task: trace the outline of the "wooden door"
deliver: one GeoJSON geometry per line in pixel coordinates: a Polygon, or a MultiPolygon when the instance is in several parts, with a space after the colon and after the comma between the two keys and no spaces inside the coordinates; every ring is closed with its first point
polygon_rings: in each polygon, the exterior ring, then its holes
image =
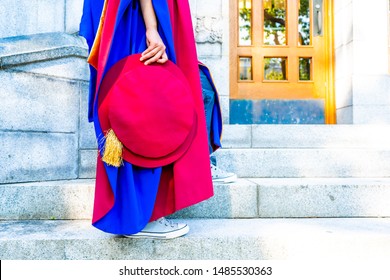
{"type": "Polygon", "coordinates": [[[335,114],[333,76],[332,1],[322,0],[231,0],[230,47],[230,100],[312,100],[324,102],[324,123],[335,123],[335,114]]]}

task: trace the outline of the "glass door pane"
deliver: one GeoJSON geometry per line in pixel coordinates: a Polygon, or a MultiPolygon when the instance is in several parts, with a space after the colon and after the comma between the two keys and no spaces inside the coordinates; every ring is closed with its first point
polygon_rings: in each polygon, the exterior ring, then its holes
{"type": "Polygon", "coordinates": [[[308,0],[299,0],[299,5],[298,26],[298,37],[299,35],[298,41],[298,45],[304,46],[309,45],[311,45],[311,34],[310,30],[311,26],[310,7],[310,1],[308,0]]]}
{"type": "Polygon", "coordinates": [[[286,23],[287,19],[287,1],[283,0],[263,0],[264,18],[264,24],[263,28],[264,32],[263,45],[287,45],[286,23]]]}
{"type": "Polygon", "coordinates": [[[239,39],[239,45],[242,46],[250,46],[252,43],[252,1],[250,0],[239,0],[239,35],[238,33],[239,39]]]}
{"type": "Polygon", "coordinates": [[[302,81],[310,81],[311,79],[311,72],[312,72],[311,68],[312,62],[312,58],[304,58],[300,57],[299,60],[299,80],[302,81]]]}
{"type": "Polygon", "coordinates": [[[272,81],[276,81],[287,80],[287,58],[285,57],[265,57],[264,60],[264,80],[272,81]]]}
{"type": "Polygon", "coordinates": [[[252,58],[250,57],[240,57],[239,60],[239,80],[244,81],[252,80],[252,58]]]}

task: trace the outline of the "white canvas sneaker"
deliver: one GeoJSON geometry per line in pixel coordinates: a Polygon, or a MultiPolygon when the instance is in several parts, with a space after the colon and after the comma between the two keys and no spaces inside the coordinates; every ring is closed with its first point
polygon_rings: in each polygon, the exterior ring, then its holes
{"type": "Polygon", "coordinates": [[[226,172],[220,169],[216,166],[211,163],[210,166],[211,166],[212,180],[214,182],[225,183],[229,183],[233,182],[237,180],[237,175],[233,173],[226,172]]]}
{"type": "Polygon", "coordinates": [[[175,223],[163,217],[155,221],[148,223],[145,228],[141,231],[135,234],[129,235],[125,235],[126,237],[133,238],[140,238],[163,239],[170,239],[179,237],[184,235],[189,232],[189,225],[182,223],[175,223]]]}

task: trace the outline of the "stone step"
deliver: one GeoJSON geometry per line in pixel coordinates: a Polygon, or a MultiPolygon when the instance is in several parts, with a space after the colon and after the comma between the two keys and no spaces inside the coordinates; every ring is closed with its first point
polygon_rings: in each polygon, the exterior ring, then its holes
{"type": "Polygon", "coordinates": [[[390,150],[390,125],[223,125],[222,144],[224,148],[273,148],[302,149],[310,149],[341,148],[349,149],[360,148],[383,149],[390,150]]]}
{"type": "Polygon", "coordinates": [[[256,178],[257,177],[263,178],[272,177],[297,178],[324,177],[330,178],[365,177],[390,177],[390,150],[358,148],[353,149],[335,148],[328,148],[324,149],[320,148],[295,149],[291,148],[230,148],[228,149],[220,149],[215,153],[219,167],[235,173],[240,177],[256,178]]]}
{"type": "Polygon", "coordinates": [[[390,178],[254,178],[249,180],[257,185],[259,189],[258,206],[259,204],[259,216],[264,218],[271,217],[283,218],[308,217],[390,217],[390,178]]]}
{"type": "Polygon", "coordinates": [[[11,259],[64,260],[62,259],[93,260],[125,260],[164,260],[228,259],[241,260],[280,260],[345,259],[350,260],[365,259],[390,258],[390,219],[372,218],[357,218],[353,219],[205,219],[186,220],[192,230],[186,236],[172,240],[162,240],[132,239],[104,233],[92,227],[89,221],[0,221],[0,259],[4,260],[11,259]]]}
{"type": "MultiPolygon", "coordinates": [[[[235,125],[223,124],[222,143],[223,149],[241,148],[264,149],[360,149],[383,150],[390,150],[390,125],[292,125],[235,125]]],[[[89,148],[94,148],[96,145],[90,145],[89,148]]],[[[89,137],[95,137],[91,133],[89,137]]]]}
{"type": "MultiPolygon", "coordinates": [[[[338,217],[390,217],[390,179],[382,178],[259,178],[241,179],[234,183],[228,184],[214,184],[215,195],[210,199],[193,206],[177,212],[171,217],[178,218],[251,218],[338,217]]],[[[10,220],[51,219],[55,220],[78,219],[91,219],[92,213],[94,186],[94,180],[72,180],[68,181],[57,181],[0,185],[0,220],[10,220]]]]}
{"type": "MultiPolygon", "coordinates": [[[[345,148],[224,148],[217,150],[214,154],[217,159],[218,166],[222,169],[227,171],[236,173],[239,177],[246,178],[309,178],[313,177],[326,178],[347,178],[351,177],[356,178],[361,178],[390,177],[390,149],[355,148],[351,149],[345,148]]],[[[96,166],[96,150],[86,150],[80,155],[82,156],[81,167],[83,171],[83,178],[94,178],[96,166]]]]}
{"type": "MultiPolygon", "coordinates": [[[[0,185],[0,220],[25,219],[91,219],[92,215],[92,211],[94,190],[94,180],[72,180],[68,181],[58,181],[0,185]]],[[[257,217],[258,210],[257,203],[258,189],[257,184],[241,179],[236,182],[231,184],[215,184],[214,190],[216,194],[212,198],[187,209],[182,210],[175,214],[176,217],[227,218],[238,218],[257,217]]]]}

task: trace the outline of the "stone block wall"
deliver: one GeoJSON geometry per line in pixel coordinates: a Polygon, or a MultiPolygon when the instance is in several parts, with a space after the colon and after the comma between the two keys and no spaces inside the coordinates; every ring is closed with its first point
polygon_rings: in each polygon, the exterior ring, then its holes
{"type": "Polygon", "coordinates": [[[349,124],[353,122],[353,112],[352,107],[353,97],[352,99],[353,92],[352,79],[353,71],[352,67],[353,59],[353,13],[352,0],[343,0],[341,1],[335,1],[334,13],[335,33],[335,52],[336,56],[335,75],[336,102],[337,116],[337,123],[349,124]]]}
{"type": "Polygon", "coordinates": [[[0,183],[7,183],[45,180],[74,179],[78,177],[78,156],[79,116],[80,82],[58,79],[48,76],[10,70],[0,72],[1,85],[0,90],[3,101],[0,112],[0,144],[2,151],[0,158],[2,165],[0,172],[0,183]]]}
{"type": "Polygon", "coordinates": [[[197,49],[199,60],[209,67],[219,94],[222,109],[223,123],[229,123],[229,36],[229,1],[223,0],[189,0],[190,4],[194,28],[195,37],[197,44],[197,49]]]}
{"type": "Polygon", "coordinates": [[[336,93],[337,123],[342,124],[390,124],[390,81],[388,59],[388,45],[389,35],[388,14],[389,4],[387,0],[379,0],[368,10],[366,1],[360,0],[336,0],[335,5],[335,37],[336,59],[336,93]]]}
{"type": "Polygon", "coordinates": [[[51,32],[59,32],[74,33],[78,32],[80,19],[82,12],[82,8],[83,0],[1,0],[0,3],[1,7],[0,12],[0,38],[51,32]]]}
{"type": "Polygon", "coordinates": [[[2,150],[0,157],[0,184],[35,181],[66,180],[79,178],[92,177],[89,164],[83,165],[85,153],[92,151],[96,154],[96,147],[93,135],[93,127],[87,120],[88,72],[86,60],[87,51],[84,43],[79,37],[60,33],[50,33],[45,35],[34,35],[27,37],[13,37],[13,39],[0,39],[0,45],[4,48],[0,49],[0,97],[2,101],[0,108],[0,146],[2,150]]]}

